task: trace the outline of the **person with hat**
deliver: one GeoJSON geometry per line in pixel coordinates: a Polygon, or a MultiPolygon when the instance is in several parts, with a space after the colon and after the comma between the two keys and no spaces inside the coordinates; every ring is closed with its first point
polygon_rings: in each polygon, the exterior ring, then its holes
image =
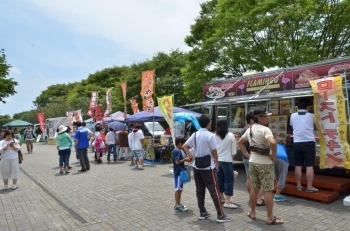
{"type": "Polygon", "coordinates": [[[69,160],[71,152],[71,147],[73,143],[71,139],[69,134],[65,131],[67,131],[67,127],[63,125],[61,125],[58,127],[57,138],[56,136],[57,143],[57,147],[59,154],[59,158],[60,174],[63,174],[63,169],[66,169],[65,170],[65,174],[69,174],[68,167],[69,169],[69,160]],[[65,167],[63,168],[63,163],[65,167]]]}
{"type": "Polygon", "coordinates": [[[250,199],[250,203],[251,211],[247,214],[250,219],[255,220],[256,218],[256,212],[257,194],[261,187],[265,192],[264,196],[267,213],[266,224],[271,225],[279,225],[284,223],[284,221],[274,216],[273,211],[273,200],[274,178],[274,162],[276,155],[277,146],[271,130],[267,126],[269,122],[268,117],[272,114],[265,111],[267,110],[254,110],[253,114],[254,118],[254,122],[238,141],[238,145],[242,152],[249,160],[249,172],[251,184],[250,199]],[[250,153],[247,152],[245,144],[248,140],[250,144],[250,153]]]}

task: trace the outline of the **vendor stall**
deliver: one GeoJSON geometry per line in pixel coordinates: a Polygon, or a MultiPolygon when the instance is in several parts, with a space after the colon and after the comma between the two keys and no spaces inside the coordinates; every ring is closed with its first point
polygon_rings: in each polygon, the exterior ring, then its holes
{"type": "MultiPolygon", "coordinates": [[[[293,140],[293,133],[292,128],[289,124],[290,114],[298,110],[295,106],[300,98],[308,98],[312,102],[314,99],[314,93],[311,88],[310,81],[324,79],[327,77],[341,76],[342,83],[340,89],[344,90],[344,109],[341,113],[345,113],[347,128],[349,127],[349,91],[348,86],[350,78],[350,57],[346,57],[337,59],[305,65],[276,70],[271,72],[258,73],[253,75],[239,77],[223,81],[212,82],[207,84],[203,87],[204,100],[206,101],[185,106],[190,107],[196,107],[201,106],[210,107],[212,122],[212,130],[215,131],[216,122],[222,119],[227,120],[229,124],[231,132],[235,133],[238,140],[240,131],[245,127],[245,115],[249,112],[256,109],[266,109],[273,114],[269,119],[270,123],[269,126],[273,133],[277,141],[281,141],[287,144],[289,152],[290,166],[294,167],[293,140]]],[[[316,158],[315,169],[328,174],[340,174],[350,177],[349,170],[345,168],[339,167],[319,170],[320,152],[319,133],[315,130],[316,145],[317,156],[316,158]]],[[[234,160],[242,160],[239,151],[234,160]]],[[[311,113],[315,109],[311,106],[311,113]]]]}

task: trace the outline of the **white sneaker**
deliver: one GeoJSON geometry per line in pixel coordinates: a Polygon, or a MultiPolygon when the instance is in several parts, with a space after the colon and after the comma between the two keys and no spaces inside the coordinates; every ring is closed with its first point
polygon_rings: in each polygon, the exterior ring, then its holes
{"type": "Polygon", "coordinates": [[[223,207],[224,205],[224,208],[229,208],[234,209],[238,208],[238,206],[233,204],[233,203],[228,204],[224,203],[223,207]]]}
{"type": "Polygon", "coordinates": [[[75,163],[80,163],[79,159],[78,161],[77,159],[75,163]]]}
{"type": "Polygon", "coordinates": [[[7,190],[9,188],[8,185],[4,185],[4,190],[7,190]]]}

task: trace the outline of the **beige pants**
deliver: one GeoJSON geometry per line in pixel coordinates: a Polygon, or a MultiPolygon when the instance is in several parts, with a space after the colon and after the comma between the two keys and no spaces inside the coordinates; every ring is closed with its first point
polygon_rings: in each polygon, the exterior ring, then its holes
{"type": "Polygon", "coordinates": [[[31,140],[26,140],[26,144],[28,153],[33,151],[33,141],[31,140]]]}

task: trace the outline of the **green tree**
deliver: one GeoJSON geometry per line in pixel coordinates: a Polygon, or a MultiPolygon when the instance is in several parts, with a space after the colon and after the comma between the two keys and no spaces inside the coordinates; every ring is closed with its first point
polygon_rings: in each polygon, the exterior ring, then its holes
{"type": "Polygon", "coordinates": [[[241,76],[244,72],[252,70],[262,71],[266,68],[277,66],[285,67],[309,63],[344,56],[350,54],[350,19],[348,15],[350,8],[350,0],[297,0],[293,1],[285,0],[213,0],[201,4],[201,11],[199,16],[191,27],[191,34],[184,40],[192,49],[188,55],[187,66],[184,70],[184,79],[186,84],[185,93],[195,95],[199,87],[193,92],[196,83],[201,86],[211,78],[220,76],[215,75],[222,73],[224,77],[230,77],[241,76]],[[198,76],[194,82],[191,76],[198,76]]]}
{"type": "Polygon", "coordinates": [[[0,49],[0,100],[2,103],[6,103],[5,98],[10,97],[8,96],[13,95],[16,93],[15,88],[18,84],[13,78],[8,78],[10,67],[11,69],[11,65],[6,62],[6,58],[5,53],[3,49],[0,49]]]}
{"type": "Polygon", "coordinates": [[[0,127],[1,127],[5,124],[13,120],[12,119],[9,115],[0,115],[0,127]]]}

